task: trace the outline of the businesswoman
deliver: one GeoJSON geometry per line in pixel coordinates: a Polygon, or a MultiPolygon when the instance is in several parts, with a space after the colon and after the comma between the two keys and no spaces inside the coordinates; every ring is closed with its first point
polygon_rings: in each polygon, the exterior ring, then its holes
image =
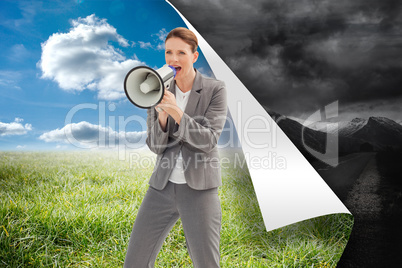
{"type": "Polygon", "coordinates": [[[138,212],[131,235],[126,255],[124,267],[133,267],[137,268],[154,267],[154,263],[163,243],[169,232],[180,217],[182,222],[188,251],[195,268],[208,268],[219,267],[220,256],[219,251],[221,220],[222,215],[218,195],[218,188],[221,184],[221,173],[217,143],[226,119],[227,107],[226,89],[223,82],[210,78],[205,77],[192,66],[197,60],[199,53],[197,52],[198,42],[194,33],[185,28],[175,28],[167,36],[165,42],[165,57],[166,63],[176,68],[176,75],[169,88],[165,93],[161,102],[147,111],[147,137],[146,142],[152,152],[157,154],[155,167],[150,179],[148,189],[138,212]]]}

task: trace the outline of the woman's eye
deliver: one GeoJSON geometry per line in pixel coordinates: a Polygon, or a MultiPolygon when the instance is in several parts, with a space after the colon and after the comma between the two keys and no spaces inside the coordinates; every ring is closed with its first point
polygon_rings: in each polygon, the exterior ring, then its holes
{"type": "Polygon", "coordinates": [[[166,51],[166,54],[171,54],[171,52],[170,51],[166,51]]]}
{"type": "Polygon", "coordinates": [[[181,52],[179,53],[184,55],[185,53],[186,52],[181,52]]]}

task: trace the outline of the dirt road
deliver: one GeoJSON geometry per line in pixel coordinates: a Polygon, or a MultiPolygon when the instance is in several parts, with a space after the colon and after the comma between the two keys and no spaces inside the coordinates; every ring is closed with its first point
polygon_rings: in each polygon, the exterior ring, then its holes
{"type": "Polygon", "coordinates": [[[314,165],[316,169],[327,183],[344,203],[354,217],[354,226],[347,246],[338,264],[337,268],[364,267],[362,268],[402,267],[402,234],[401,230],[402,224],[402,185],[401,166],[402,160],[400,154],[383,153],[379,154],[373,153],[361,153],[346,156],[340,159],[340,165],[335,168],[326,167],[321,164],[314,165]]]}

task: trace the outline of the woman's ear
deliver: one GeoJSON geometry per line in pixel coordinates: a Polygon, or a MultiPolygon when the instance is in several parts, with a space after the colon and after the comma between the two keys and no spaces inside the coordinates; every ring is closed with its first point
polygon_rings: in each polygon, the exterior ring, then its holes
{"type": "Polygon", "coordinates": [[[194,55],[193,60],[192,64],[193,62],[194,64],[197,60],[199,55],[199,52],[197,51],[192,55],[194,55]]]}

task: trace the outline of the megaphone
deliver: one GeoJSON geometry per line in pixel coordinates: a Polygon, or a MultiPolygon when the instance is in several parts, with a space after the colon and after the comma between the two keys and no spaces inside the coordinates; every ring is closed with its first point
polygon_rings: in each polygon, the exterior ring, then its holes
{"type": "Polygon", "coordinates": [[[166,64],[161,68],[157,70],[151,68],[146,66],[139,66],[132,69],[128,72],[125,78],[124,83],[124,89],[127,96],[131,103],[141,108],[149,108],[159,103],[162,99],[164,95],[165,88],[168,89],[172,80],[176,75],[176,69],[172,66],[166,64]]]}

